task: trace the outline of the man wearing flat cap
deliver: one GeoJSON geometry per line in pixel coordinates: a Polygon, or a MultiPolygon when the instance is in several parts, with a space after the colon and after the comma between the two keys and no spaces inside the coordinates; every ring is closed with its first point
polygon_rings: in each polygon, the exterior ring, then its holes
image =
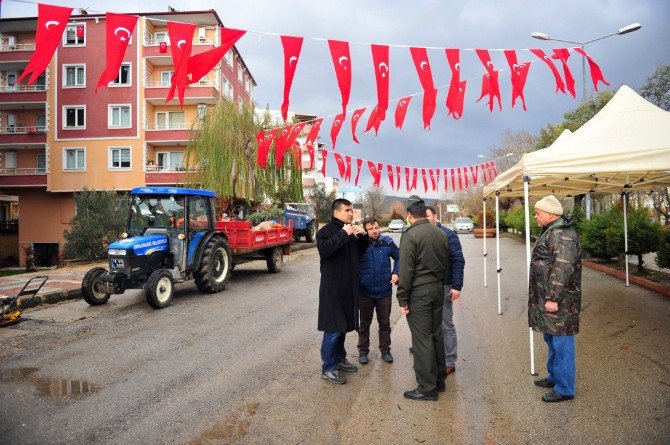
{"type": "Polygon", "coordinates": [[[535,220],[543,229],[537,240],[532,254],[529,279],[529,297],[528,306],[529,326],[535,330],[543,333],[548,347],[547,377],[533,382],[538,386],[551,389],[541,398],[546,402],[558,402],[575,398],[575,361],[574,336],[579,330],[579,315],[581,303],[581,246],[573,225],[574,219],[563,216],[563,209],[560,202],[551,194],[535,203],[535,220]]]}
{"type": "Polygon", "coordinates": [[[437,400],[438,393],[445,390],[446,369],[444,344],[441,326],[443,305],[443,288],[449,265],[449,243],[447,235],[426,218],[426,203],[414,194],[408,199],[407,212],[411,226],[403,233],[400,243],[400,265],[397,295],[402,314],[406,315],[411,332],[414,368],[418,385],[417,389],[404,392],[404,397],[414,400],[437,400]]]}

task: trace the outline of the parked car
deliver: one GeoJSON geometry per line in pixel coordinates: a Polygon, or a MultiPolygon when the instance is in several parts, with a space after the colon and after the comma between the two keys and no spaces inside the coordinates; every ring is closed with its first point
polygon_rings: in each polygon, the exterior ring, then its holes
{"type": "Polygon", "coordinates": [[[388,226],[388,231],[391,232],[398,232],[402,233],[404,231],[405,225],[403,221],[399,219],[395,219],[390,222],[388,226]]]}
{"type": "Polygon", "coordinates": [[[468,217],[460,217],[455,219],[454,229],[457,234],[462,232],[469,233],[474,230],[474,224],[472,220],[468,217]]]}

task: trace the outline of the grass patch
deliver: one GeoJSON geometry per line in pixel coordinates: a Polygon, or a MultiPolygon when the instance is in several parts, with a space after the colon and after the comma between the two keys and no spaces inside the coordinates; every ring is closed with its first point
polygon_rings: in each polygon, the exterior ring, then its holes
{"type": "Polygon", "coordinates": [[[27,273],[24,269],[7,269],[3,270],[0,270],[0,277],[4,277],[9,276],[22,274],[27,273]]]}

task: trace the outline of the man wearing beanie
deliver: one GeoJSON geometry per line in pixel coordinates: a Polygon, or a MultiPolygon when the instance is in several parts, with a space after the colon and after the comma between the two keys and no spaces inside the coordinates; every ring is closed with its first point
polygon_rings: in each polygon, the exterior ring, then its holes
{"type": "Polygon", "coordinates": [[[563,217],[563,209],[560,202],[551,194],[535,203],[535,220],[543,229],[536,242],[532,255],[530,267],[528,313],[530,327],[544,334],[544,339],[548,346],[547,377],[533,382],[538,386],[551,389],[541,399],[546,402],[558,402],[575,398],[575,363],[574,336],[579,330],[579,315],[581,303],[581,247],[578,236],[573,227],[573,218],[563,217]]]}
{"type": "Polygon", "coordinates": [[[406,315],[411,332],[414,366],[418,388],[405,392],[404,397],[414,400],[437,400],[438,393],[445,390],[446,365],[442,331],[443,287],[449,265],[449,243],[447,235],[426,219],[426,206],[424,200],[413,194],[408,200],[407,208],[409,221],[411,225],[402,235],[400,243],[400,265],[397,295],[402,314],[406,315]]]}

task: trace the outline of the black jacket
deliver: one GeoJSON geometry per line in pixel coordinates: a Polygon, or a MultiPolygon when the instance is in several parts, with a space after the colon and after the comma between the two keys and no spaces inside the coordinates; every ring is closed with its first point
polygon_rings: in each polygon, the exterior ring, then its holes
{"type": "Polygon", "coordinates": [[[366,251],[369,241],[368,235],[348,235],[343,229],[344,223],[334,218],[330,223],[321,228],[317,234],[317,247],[319,252],[321,277],[319,292],[318,330],[329,332],[348,332],[358,329],[358,298],[359,276],[359,259],[366,251]]]}

